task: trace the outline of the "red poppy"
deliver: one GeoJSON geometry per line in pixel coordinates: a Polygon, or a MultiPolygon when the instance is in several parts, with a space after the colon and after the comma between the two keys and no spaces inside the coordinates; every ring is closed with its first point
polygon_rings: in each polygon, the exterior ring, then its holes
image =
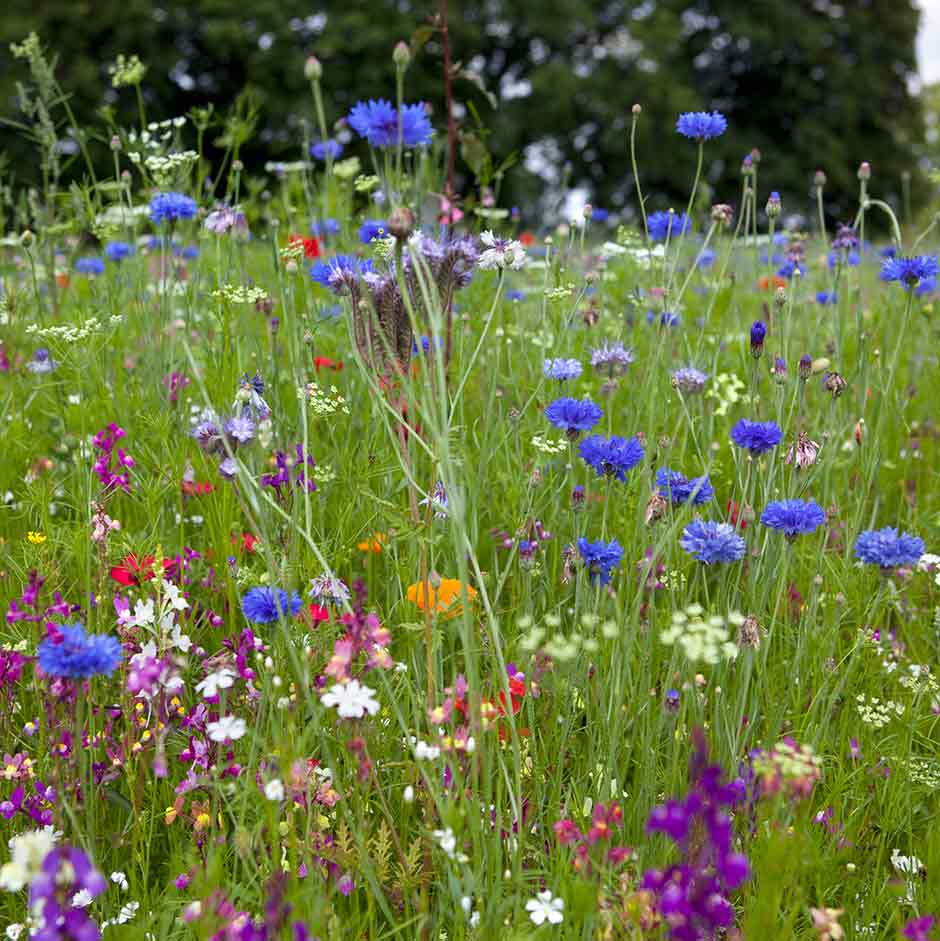
{"type": "MultiPolygon", "coordinates": [[[[779,276],[774,276],[773,281],[773,288],[787,288],[787,280],[779,276]]],[[[769,290],[771,282],[768,276],[761,276],[758,282],[760,290],[769,290]]]]}
{"type": "Polygon", "coordinates": [[[329,620],[329,613],[326,608],[315,603],[311,603],[309,606],[309,610],[311,618],[314,624],[324,622],[329,620]]]}
{"type": "MultiPolygon", "coordinates": [[[[515,715],[520,711],[526,690],[525,682],[512,677],[509,681],[510,695],[512,714],[515,715]]],[[[500,705],[500,714],[505,716],[505,693],[501,690],[498,697],[500,705]]]]}
{"type": "Polygon", "coordinates": [[[258,544],[260,544],[260,540],[249,532],[243,532],[239,537],[233,534],[231,538],[232,545],[239,545],[242,550],[250,554],[254,553],[258,544]]]}
{"type": "Polygon", "coordinates": [[[288,237],[288,244],[292,246],[300,243],[303,247],[304,257],[308,259],[312,259],[320,257],[322,253],[319,241],[316,237],[304,237],[295,234],[288,237]]]}
{"type": "Polygon", "coordinates": [[[194,496],[205,495],[211,493],[213,489],[212,485],[207,482],[200,483],[200,482],[188,480],[181,481],[181,489],[184,496],[194,496]]]}
{"type": "Polygon", "coordinates": [[[747,526],[748,520],[753,518],[753,510],[748,507],[741,508],[736,501],[729,500],[727,504],[727,510],[729,521],[739,529],[744,530],[747,526]]]}
{"type": "Polygon", "coordinates": [[[319,372],[321,368],[330,369],[336,371],[341,371],[344,365],[342,361],[335,361],[327,357],[315,356],[314,359],[314,363],[315,369],[319,372]]]}
{"type": "Polygon", "coordinates": [[[534,244],[536,240],[534,235],[529,232],[524,232],[519,235],[519,240],[523,246],[528,247],[534,244]]]}
{"type": "MultiPolygon", "coordinates": [[[[148,581],[155,577],[154,567],[155,559],[151,554],[139,560],[133,555],[127,555],[120,564],[112,567],[110,571],[112,579],[125,586],[140,585],[142,581],[148,581]]],[[[163,563],[164,574],[169,577],[176,573],[177,565],[177,560],[164,558],[163,563]]]]}

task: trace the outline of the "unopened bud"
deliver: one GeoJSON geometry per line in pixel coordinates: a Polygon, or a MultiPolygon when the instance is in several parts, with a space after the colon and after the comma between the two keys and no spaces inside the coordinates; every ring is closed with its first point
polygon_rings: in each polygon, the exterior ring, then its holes
{"type": "Polygon", "coordinates": [[[315,56],[309,56],[305,62],[304,73],[308,81],[319,81],[322,76],[322,66],[319,61],[315,56]]]}
{"type": "Polygon", "coordinates": [[[782,287],[777,287],[775,294],[775,303],[777,307],[783,307],[785,304],[787,299],[786,294],[786,290],[782,287]]]}
{"type": "Polygon", "coordinates": [[[388,228],[391,235],[399,241],[405,241],[410,237],[414,230],[415,224],[415,216],[411,209],[407,207],[398,207],[392,211],[388,219],[388,228]]]}
{"type": "Polygon", "coordinates": [[[635,103],[632,107],[632,114],[636,116],[640,115],[642,111],[642,107],[639,103],[635,103]]]}
{"type": "Polygon", "coordinates": [[[799,361],[798,373],[801,380],[806,381],[812,373],[813,367],[812,359],[808,354],[804,354],[799,361]]]}
{"type": "Polygon", "coordinates": [[[23,247],[28,248],[35,243],[35,235],[31,230],[27,229],[20,235],[20,242],[23,247]]]}
{"type": "Polygon", "coordinates": [[[762,158],[761,151],[757,148],[753,148],[750,153],[750,155],[754,164],[759,164],[762,158]]]}
{"type": "Polygon", "coordinates": [[[117,152],[121,151],[122,147],[121,141],[118,135],[113,135],[110,141],[110,148],[113,152],[117,152]]]}
{"type": "Polygon", "coordinates": [[[583,208],[582,212],[583,216],[586,220],[590,220],[593,214],[593,208],[591,204],[586,204],[583,208]]]}
{"type": "Polygon", "coordinates": [[[817,188],[821,188],[825,186],[827,182],[827,178],[825,172],[821,170],[817,170],[814,176],[814,184],[817,188]]]}
{"type": "Polygon", "coordinates": [[[411,53],[408,45],[403,40],[396,43],[393,52],[393,61],[397,68],[402,69],[406,69],[410,63],[411,59],[411,53]]]}
{"type": "Polygon", "coordinates": [[[244,168],[244,163],[239,159],[235,159],[232,164],[232,170],[237,173],[240,173],[244,168]]]}
{"type": "Polygon", "coordinates": [[[860,164],[857,175],[860,181],[868,181],[871,177],[871,166],[867,161],[860,164]]]}
{"type": "Polygon", "coordinates": [[[774,191],[771,192],[765,207],[766,214],[769,219],[774,219],[780,216],[782,209],[781,199],[778,192],[774,191]]]}
{"type": "Polygon", "coordinates": [[[714,204],[711,210],[711,217],[713,221],[723,226],[729,226],[733,219],[734,212],[731,206],[727,204],[714,204]]]}

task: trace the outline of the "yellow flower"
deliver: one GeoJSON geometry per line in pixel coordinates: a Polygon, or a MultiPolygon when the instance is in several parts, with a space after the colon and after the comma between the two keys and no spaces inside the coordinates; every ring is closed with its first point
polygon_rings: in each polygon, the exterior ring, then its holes
{"type": "Polygon", "coordinates": [[[466,599],[472,600],[477,594],[476,590],[469,585],[465,586],[457,579],[442,579],[432,575],[427,584],[420,582],[410,585],[407,589],[406,596],[409,601],[416,604],[422,612],[426,608],[425,593],[427,588],[427,606],[432,610],[443,614],[445,618],[455,617],[462,612],[462,602],[466,599]]]}
{"type": "Polygon", "coordinates": [[[44,533],[40,532],[28,531],[27,536],[28,542],[34,545],[41,545],[48,539],[44,533]]]}

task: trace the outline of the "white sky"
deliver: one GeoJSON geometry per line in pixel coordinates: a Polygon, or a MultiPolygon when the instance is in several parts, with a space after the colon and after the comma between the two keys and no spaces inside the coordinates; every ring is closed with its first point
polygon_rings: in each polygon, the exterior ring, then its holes
{"type": "Polygon", "coordinates": [[[940,81],[940,0],[917,0],[922,11],[920,33],[918,37],[917,49],[920,74],[924,81],[928,83],[940,81]]]}

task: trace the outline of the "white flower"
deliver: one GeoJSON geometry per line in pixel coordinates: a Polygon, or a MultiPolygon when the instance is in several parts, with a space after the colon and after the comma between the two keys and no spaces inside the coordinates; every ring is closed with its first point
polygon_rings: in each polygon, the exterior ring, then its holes
{"type": "Polygon", "coordinates": [[[171,582],[163,580],[163,588],[166,599],[172,609],[176,611],[182,611],[189,608],[189,603],[185,598],[181,596],[179,587],[171,582]]]}
{"type": "Polygon", "coordinates": [[[231,715],[227,715],[216,721],[208,723],[206,727],[209,737],[213,741],[220,743],[230,740],[235,741],[244,736],[247,730],[247,725],[244,719],[235,717],[231,715]]]}
{"type": "Polygon", "coordinates": [[[54,847],[60,834],[48,825],[40,830],[30,831],[10,839],[11,861],[0,868],[0,888],[13,892],[17,892],[29,885],[34,877],[39,871],[46,856],[54,847]]]}
{"type": "Polygon", "coordinates": [[[374,697],[375,690],[360,684],[358,680],[353,679],[345,684],[334,684],[321,698],[321,702],[328,707],[336,707],[340,718],[362,718],[365,714],[374,715],[378,712],[379,703],[374,697]]]}
{"type": "Polygon", "coordinates": [[[267,800],[275,802],[279,802],[283,800],[285,796],[285,790],[283,782],[279,779],[275,778],[267,782],[264,787],[264,793],[267,800]]]}
{"type": "Polygon", "coordinates": [[[444,853],[450,858],[454,858],[457,844],[456,837],[451,827],[448,827],[444,830],[434,830],[432,834],[435,840],[444,853]]]}
{"type": "Polygon", "coordinates": [[[154,603],[152,599],[143,600],[139,598],[135,604],[134,614],[132,614],[127,610],[120,612],[118,616],[118,622],[127,627],[144,626],[148,626],[153,624],[155,620],[155,616],[154,603]]]}
{"type": "Polygon", "coordinates": [[[508,267],[517,270],[521,269],[526,261],[525,249],[519,241],[499,238],[491,230],[485,230],[479,238],[486,249],[479,255],[478,268],[485,270],[500,269],[508,267]]]}
{"type": "Polygon", "coordinates": [[[110,874],[110,878],[111,882],[119,886],[123,892],[129,890],[129,883],[125,873],[121,871],[115,871],[110,874]]]}
{"type": "Polygon", "coordinates": [[[234,683],[236,676],[235,672],[224,667],[208,675],[196,685],[196,691],[202,693],[205,698],[210,698],[218,695],[220,690],[230,688],[234,683]]]}
{"type": "Polygon", "coordinates": [[[536,898],[527,902],[525,907],[530,914],[530,919],[537,927],[547,921],[551,924],[560,924],[563,920],[563,914],[564,902],[562,898],[553,898],[551,890],[538,893],[536,898]]]}
{"type": "Polygon", "coordinates": [[[171,634],[171,642],[174,647],[184,653],[188,652],[192,645],[191,638],[187,635],[182,633],[181,626],[177,623],[173,627],[171,634]]]}
{"type": "Polygon", "coordinates": [[[75,893],[72,899],[72,906],[78,908],[85,908],[92,903],[93,897],[87,889],[82,889],[75,893]]]}
{"type": "Polygon", "coordinates": [[[415,758],[419,760],[433,760],[439,757],[440,753],[440,747],[429,745],[419,740],[414,747],[415,758]]]}
{"type": "Polygon", "coordinates": [[[414,789],[412,785],[407,785],[404,790],[403,794],[403,798],[408,805],[414,801],[414,789]]]}
{"type": "Polygon", "coordinates": [[[26,926],[21,923],[14,923],[9,925],[8,925],[5,931],[5,937],[11,941],[17,941],[22,935],[26,926]]]}

